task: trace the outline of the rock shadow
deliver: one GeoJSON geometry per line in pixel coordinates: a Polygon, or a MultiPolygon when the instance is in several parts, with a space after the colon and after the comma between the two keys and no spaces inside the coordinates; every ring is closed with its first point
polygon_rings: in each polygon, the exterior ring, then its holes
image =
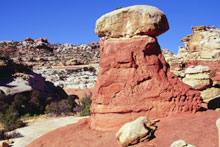
{"type": "Polygon", "coordinates": [[[207,105],[208,107],[208,109],[210,109],[214,110],[218,108],[220,108],[220,97],[217,97],[217,98],[210,100],[207,105]]]}

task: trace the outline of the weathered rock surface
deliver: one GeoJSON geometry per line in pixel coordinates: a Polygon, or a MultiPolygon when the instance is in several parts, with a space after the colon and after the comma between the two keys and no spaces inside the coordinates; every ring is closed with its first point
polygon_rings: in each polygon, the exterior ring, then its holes
{"type": "Polygon", "coordinates": [[[166,60],[169,64],[172,72],[178,76],[180,80],[198,90],[200,90],[203,101],[207,103],[211,100],[218,97],[220,94],[219,88],[220,80],[220,56],[218,55],[220,50],[220,29],[214,27],[202,26],[198,26],[193,28],[192,26],[193,34],[187,36],[181,40],[185,44],[185,48],[180,46],[178,55],[166,56],[166,60]],[[199,67],[205,67],[203,69],[199,67]],[[193,71],[194,73],[190,72],[193,71]]]}
{"type": "Polygon", "coordinates": [[[201,26],[197,26],[199,27],[192,27],[193,33],[192,35],[189,35],[182,39],[181,41],[185,44],[186,50],[186,52],[192,53],[187,55],[190,55],[186,57],[185,58],[197,60],[218,60],[220,56],[219,57],[220,49],[220,29],[216,29],[215,27],[201,26]]]}
{"type": "Polygon", "coordinates": [[[203,90],[207,88],[211,87],[211,78],[209,76],[209,72],[210,74],[211,70],[208,66],[204,66],[200,65],[196,66],[192,65],[185,69],[185,77],[181,80],[185,83],[189,85],[194,89],[201,90],[203,90]]]}
{"type": "Polygon", "coordinates": [[[190,90],[190,87],[179,81],[175,75],[170,72],[168,68],[159,46],[155,38],[147,36],[141,36],[128,39],[123,38],[103,40],[101,44],[101,57],[98,77],[93,94],[93,101],[91,111],[92,111],[91,124],[92,127],[98,129],[103,129],[118,128],[119,126],[140,116],[146,116],[150,118],[158,118],[167,116],[176,113],[188,111],[197,111],[200,107],[200,100],[199,93],[190,90]]]}
{"type": "Polygon", "coordinates": [[[116,137],[119,141],[122,146],[127,146],[133,144],[135,144],[139,142],[139,140],[150,139],[148,138],[152,137],[152,134],[155,130],[157,128],[152,125],[153,126],[148,126],[151,125],[151,121],[145,117],[139,117],[139,118],[131,122],[129,122],[123,125],[116,134],[116,137]]]}
{"type": "Polygon", "coordinates": [[[144,5],[136,5],[134,6],[128,7],[115,10],[102,16],[102,17],[97,20],[95,32],[100,37],[108,37],[112,38],[125,37],[131,37],[137,35],[142,35],[157,36],[163,33],[169,29],[167,19],[164,13],[156,7],[144,5]]]}
{"type": "MultiPolygon", "coordinates": [[[[175,75],[171,73],[165,60],[158,43],[156,37],[152,37],[158,35],[158,32],[151,32],[155,34],[133,34],[135,37],[127,38],[123,37],[123,31],[117,36],[108,36],[111,37],[121,37],[119,38],[105,38],[105,36],[101,36],[100,49],[100,54],[101,58],[100,61],[98,78],[93,93],[93,100],[91,108],[91,127],[95,129],[104,130],[108,130],[117,129],[124,124],[141,116],[146,116],[151,119],[165,117],[174,114],[187,111],[192,112],[196,112],[201,106],[200,96],[199,92],[192,91],[189,86],[179,81],[175,75]]],[[[138,11],[139,15],[145,15],[145,11],[147,12],[151,10],[151,7],[137,7],[142,10],[138,11]]],[[[127,20],[117,24],[122,27],[121,28],[127,24],[127,22],[133,22],[132,16],[125,19],[127,20]]],[[[101,20],[110,20],[112,17],[112,13],[102,16],[101,20]]],[[[147,21],[154,21],[158,16],[153,16],[147,21]]],[[[124,16],[130,15],[130,11],[123,11],[124,16]]],[[[119,19],[112,19],[112,24],[117,23],[119,19]]],[[[145,22],[146,27],[150,26],[152,25],[145,22]]],[[[158,25],[158,30],[163,29],[158,25]]],[[[131,26],[134,30],[137,26],[131,26]]],[[[99,21],[97,21],[97,25],[99,26],[99,21]]]]}

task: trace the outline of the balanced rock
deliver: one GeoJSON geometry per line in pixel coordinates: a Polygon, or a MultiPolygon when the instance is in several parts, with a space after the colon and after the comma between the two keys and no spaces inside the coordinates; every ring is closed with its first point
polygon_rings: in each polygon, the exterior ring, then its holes
{"type": "MultiPolygon", "coordinates": [[[[178,80],[177,76],[170,72],[168,64],[166,62],[162,53],[156,37],[157,33],[151,36],[133,34],[136,36],[129,38],[122,37],[120,38],[102,38],[100,44],[100,55],[101,57],[99,67],[99,72],[96,84],[93,93],[91,109],[91,117],[90,122],[91,128],[102,130],[107,130],[118,129],[125,123],[136,119],[141,116],[146,116],[151,119],[160,118],[175,114],[182,112],[195,112],[200,108],[201,104],[200,93],[192,90],[191,87],[178,80]]],[[[126,21],[122,21],[121,27],[125,25],[127,21],[133,22],[132,16],[126,21]]],[[[146,9],[152,7],[136,6],[134,7],[138,9],[146,9]]],[[[124,11],[124,15],[130,15],[129,11],[124,11]]],[[[147,10],[140,10],[144,15],[147,10]]],[[[107,14],[105,17],[106,20],[110,19],[107,14]]],[[[151,17],[152,21],[157,18],[151,17]]],[[[122,33],[118,36],[123,36],[123,31],[122,33]]],[[[149,25],[147,22],[145,26],[149,25]]]]}
{"type": "Polygon", "coordinates": [[[131,37],[137,35],[142,35],[157,36],[163,33],[169,29],[167,18],[163,12],[157,8],[152,6],[142,5],[135,5],[137,6],[125,7],[127,8],[122,8],[115,10],[114,11],[104,15],[99,19],[97,20],[96,25],[95,31],[98,36],[101,37],[110,37],[114,38],[123,37],[131,37]]]}

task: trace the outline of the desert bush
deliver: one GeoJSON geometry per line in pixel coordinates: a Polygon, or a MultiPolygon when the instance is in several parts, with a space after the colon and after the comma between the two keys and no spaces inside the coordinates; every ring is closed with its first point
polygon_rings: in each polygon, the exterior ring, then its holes
{"type": "Polygon", "coordinates": [[[13,107],[18,111],[19,115],[22,115],[26,114],[26,110],[29,105],[28,103],[28,99],[25,95],[21,94],[16,94],[14,97],[14,101],[12,103],[13,107]]]}
{"type": "Polygon", "coordinates": [[[36,114],[38,115],[43,113],[45,109],[46,103],[47,105],[46,99],[41,97],[40,92],[41,91],[35,90],[34,91],[21,93],[15,95],[12,102],[13,105],[18,112],[20,116],[22,116],[28,113],[32,116],[36,114]]]}
{"type": "Polygon", "coordinates": [[[18,113],[15,109],[13,105],[12,105],[7,109],[5,114],[0,113],[0,123],[2,123],[3,124],[4,130],[9,131],[13,130],[17,128],[25,126],[25,124],[21,121],[18,113]]]}
{"type": "Polygon", "coordinates": [[[46,113],[50,113],[56,115],[56,116],[63,115],[68,115],[71,111],[71,106],[68,102],[67,100],[60,100],[62,101],[53,102],[48,106],[46,106],[46,113]]]}
{"type": "Polygon", "coordinates": [[[77,95],[71,95],[66,98],[68,99],[63,99],[60,101],[51,102],[50,104],[46,105],[45,109],[45,113],[49,114],[47,113],[49,113],[53,114],[57,116],[62,115],[67,115],[71,113],[72,112],[74,112],[74,109],[77,105],[78,104],[74,101],[79,98],[78,97],[77,95]]]}
{"type": "Polygon", "coordinates": [[[40,94],[40,91],[34,90],[30,95],[29,105],[32,107],[27,107],[30,109],[25,113],[30,113],[31,117],[32,116],[37,114],[38,115],[43,113],[45,109],[46,103],[47,105],[46,99],[42,98],[40,94]]]}
{"type": "Polygon", "coordinates": [[[67,98],[68,103],[71,105],[71,111],[74,112],[74,108],[79,105],[76,103],[77,98],[78,99],[80,98],[76,95],[69,95],[67,98]]]}
{"type": "Polygon", "coordinates": [[[89,116],[90,114],[90,108],[92,101],[91,97],[89,97],[82,99],[80,102],[80,113],[79,111],[80,116],[89,116]]]}

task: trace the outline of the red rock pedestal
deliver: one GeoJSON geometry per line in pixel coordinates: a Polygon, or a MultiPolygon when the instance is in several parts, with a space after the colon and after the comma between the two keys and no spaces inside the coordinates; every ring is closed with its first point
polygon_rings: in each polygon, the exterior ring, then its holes
{"type": "Polygon", "coordinates": [[[118,38],[102,39],[100,43],[101,47],[100,53],[101,57],[98,77],[93,94],[93,100],[91,108],[91,118],[90,120],[91,128],[101,130],[111,130],[120,128],[125,123],[133,120],[141,116],[146,116],[151,119],[160,118],[183,112],[195,112],[201,107],[201,101],[199,92],[194,91],[187,85],[179,81],[175,75],[169,71],[169,68],[162,54],[158,43],[156,37],[144,36],[136,36],[132,38],[118,38]]]}

